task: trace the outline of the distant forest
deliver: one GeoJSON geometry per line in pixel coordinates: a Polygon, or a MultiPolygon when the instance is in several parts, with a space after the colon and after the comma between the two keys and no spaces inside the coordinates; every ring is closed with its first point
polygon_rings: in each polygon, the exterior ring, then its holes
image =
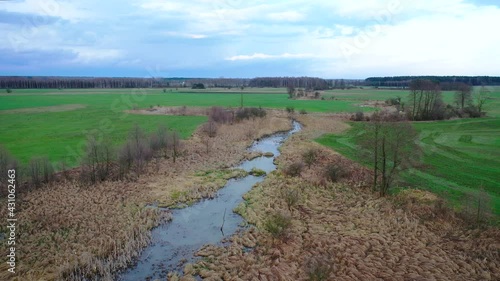
{"type": "Polygon", "coordinates": [[[442,90],[447,90],[448,87],[452,87],[451,85],[458,83],[463,83],[474,86],[478,86],[487,85],[489,86],[500,85],[500,77],[488,76],[395,76],[391,77],[371,77],[366,79],[364,83],[368,86],[389,87],[409,87],[411,81],[420,79],[425,80],[429,80],[440,84],[442,90]]]}
{"type": "Polygon", "coordinates": [[[4,76],[0,78],[0,89],[49,89],[109,88],[190,88],[194,85],[201,84],[206,88],[220,87],[225,88],[256,87],[269,87],[282,88],[289,87],[309,89],[314,90],[337,89],[343,89],[362,86],[387,87],[408,88],[411,81],[419,79],[429,80],[440,84],[441,90],[455,90],[457,84],[463,83],[474,86],[487,85],[500,85],[500,77],[484,76],[405,76],[383,77],[371,77],[364,80],[346,79],[325,79],[313,77],[259,77],[251,79],[225,78],[184,78],[180,77],[168,78],[134,78],[92,77],[46,77],[4,76]]]}

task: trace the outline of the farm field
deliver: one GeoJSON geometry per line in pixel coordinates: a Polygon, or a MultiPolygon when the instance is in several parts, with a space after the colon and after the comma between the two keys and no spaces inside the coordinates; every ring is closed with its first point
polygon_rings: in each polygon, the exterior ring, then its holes
{"type": "Polygon", "coordinates": [[[14,156],[25,164],[33,156],[46,156],[53,162],[65,161],[67,165],[74,166],[78,164],[76,155],[85,143],[86,135],[91,132],[110,136],[115,143],[123,142],[129,129],[137,122],[148,131],[155,129],[159,124],[165,124],[168,128],[179,131],[184,139],[189,137],[197,126],[206,121],[206,116],[148,116],[128,114],[124,111],[134,108],[148,108],[152,106],[195,106],[208,107],[213,106],[238,107],[241,102],[241,93],[243,93],[244,106],[284,109],[287,105],[294,107],[297,111],[303,109],[309,112],[353,112],[361,110],[367,111],[371,109],[356,107],[357,101],[317,100],[289,100],[285,89],[253,88],[242,91],[222,89],[194,90],[187,92],[168,91],[164,94],[162,89],[87,89],[65,90],[49,89],[15,90],[12,94],[0,94],[0,144],[4,145],[14,156]]]}
{"type": "MultiPolygon", "coordinates": [[[[83,146],[88,131],[110,136],[115,143],[123,141],[129,129],[135,124],[140,124],[149,132],[162,123],[171,129],[179,131],[183,138],[188,138],[196,127],[207,120],[203,116],[170,116],[125,114],[125,110],[135,108],[148,108],[152,106],[195,106],[208,107],[213,106],[236,107],[240,106],[242,93],[244,106],[285,109],[289,105],[298,111],[303,109],[309,112],[345,112],[370,111],[374,108],[358,106],[365,101],[374,100],[382,101],[398,96],[405,98],[409,91],[401,90],[374,89],[369,87],[364,89],[330,90],[323,93],[326,100],[289,100],[285,88],[261,88],[229,89],[215,88],[203,90],[181,89],[167,89],[165,94],[162,89],[38,89],[16,90],[10,94],[0,94],[0,131],[6,132],[0,135],[0,143],[25,164],[32,156],[46,156],[53,162],[65,161],[69,166],[78,165],[75,155],[83,146]],[[332,95],[336,100],[328,100],[332,95]]],[[[486,106],[490,116],[500,116],[500,88],[492,88],[491,99],[486,106]]],[[[452,102],[453,92],[444,92],[445,101],[452,102]]]]}
{"type": "MultiPolygon", "coordinates": [[[[424,167],[419,170],[408,171],[403,174],[400,186],[410,186],[429,190],[450,199],[452,203],[459,204],[464,195],[471,193],[476,193],[481,187],[490,195],[493,208],[496,214],[500,214],[500,130],[500,118],[488,118],[486,119],[471,119],[435,122],[416,123],[415,127],[420,132],[420,141],[424,154],[423,159],[424,167]]],[[[326,135],[316,140],[317,141],[352,159],[362,162],[353,142],[353,138],[363,128],[361,123],[351,123],[352,127],[347,133],[336,135],[326,135]]]]}

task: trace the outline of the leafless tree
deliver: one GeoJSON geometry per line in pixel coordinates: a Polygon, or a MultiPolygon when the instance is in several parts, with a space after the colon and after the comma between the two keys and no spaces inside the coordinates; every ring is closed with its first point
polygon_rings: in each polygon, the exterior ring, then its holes
{"type": "Polygon", "coordinates": [[[472,102],[472,87],[465,83],[460,83],[462,82],[458,83],[457,84],[457,90],[455,93],[455,101],[457,105],[458,106],[462,109],[463,109],[472,102]]]}
{"type": "Polygon", "coordinates": [[[483,107],[486,102],[489,98],[489,91],[483,86],[482,86],[479,91],[475,92],[474,97],[475,103],[479,114],[482,114],[483,107]]]}
{"type": "Polygon", "coordinates": [[[358,145],[371,156],[373,168],[373,188],[379,190],[381,196],[385,196],[394,180],[402,170],[412,167],[417,163],[420,157],[420,149],[417,143],[418,139],[418,135],[413,126],[400,115],[384,112],[380,113],[375,113],[370,122],[366,124],[365,130],[357,139],[358,145]]]}
{"type": "Polygon", "coordinates": [[[292,85],[288,85],[287,88],[287,92],[289,96],[290,100],[291,99],[295,97],[296,90],[294,86],[292,85]]]}
{"type": "Polygon", "coordinates": [[[441,90],[438,84],[433,82],[429,80],[415,80],[410,83],[410,95],[409,104],[410,108],[409,113],[409,119],[418,121],[422,120],[431,120],[442,119],[444,114],[444,103],[442,99],[441,90]]]}
{"type": "Polygon", "coordinates": [[[169,147],[171,151],[173,159],[174,164],[175,163],[177,158],[180,154],[182,143],[178,132],[175,131],[170,134],[169,143],[169,147]]]}

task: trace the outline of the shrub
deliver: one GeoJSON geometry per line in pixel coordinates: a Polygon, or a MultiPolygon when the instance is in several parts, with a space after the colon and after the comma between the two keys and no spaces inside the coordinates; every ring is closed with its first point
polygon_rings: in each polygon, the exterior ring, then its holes
{"type": "Polygon", "coordinates": [[[293,114],[295,110],[293,106],[287,106],[286,109],[287,112],[292,114],[292,112],[293,114]]]}
{"type": "Polygon", "coordinates": [[[311,281],[321,281],[330,280],[330,275],[334,272],[334,268],[332,264],[327,257],[323,257],[319,256],[321,257],[316,257],[312,258],[307,262],[306,267],[306,272],[308,276],[308,280],[311,281]]]}
{"type": "Polygon", "coordinates": [[[81,183],[90,184],[94,184],[97,182],[106,180],[111,175],[112,164],[115,159],[115,155],[114,148],[109,139],[98,140],[95,136],[92,135],[88,137],[87,142],[82,160],[82,167],[80,177],[81,183]]]}
{"type": "Polygon", "coordinates": [[[18,165],[18,161],[11,155],[7,149],[0,145],[0,180],[2,180],[2,183],[6,182],[7,178],[8,179],[6,170],[7,171],[11,169],[15,169],[18,165]]]}
{"type": "Polygon", "coordinates": [[[304,115],[308,113],[307,112],[305,109],[301,109],[300,112],[300,114],[304,115]]]}
{"type": "Polygon", "coordinates": [[[12,90],[9,88],[7,88],[6,91],[6,93],[12,93],[12,90]]]}
{"type": "Polygon", "coordinates": [[[386,100],[385,102],[387,105],[394,106],[392,105],[396,106],[401,104],[401,97],[397,97],[395,98],[391,98],[386,100]]]}
{"type": "Polygon", "coordinates": [[[217,134],[217,127],[216,122],[210,119],[209,121],[203,124],[201,128],[201,132],[208,137],[212,138],[216,136],[217,134]]]}
{"type": "Polygon", "coordinates": [[[194,85],[193,83],[192,89],[205,89],[205,85],[202,83],[195,83],[194,85]]]}
{"type": "Polygon", "coordinates": [[[284,173],[289,176],[295,177],[300,175],[303,169],[304,165],[302,162],[296,162],[289,165],[289,166],[284,169],[284,173]]]}
{"type": "Polygon", "coordinates": [[[209,119],[221,124],[225,124],[232,123],[234,118],[234,112],[230,110],[225,109],[221,107],[211,107],[209,111],[209,119]]]}
{"type": "Polygon", "coordinates": [[[492,216],[491,197],[484,189],[480,189],[477,193],[468,193],[464,196],[463,201],[462,208],[460,212],[460,216],[471,226],[479,227],[488,223],[492,216]]]}
{"type": "Polygon", "coordinates": [[[312,165],[316,161],[317,157],[317,150],[311,148],[302,154],[302,158],[304,162],[308,167],[310,169],[312,165]]]}
{"type": "Polygon", "coordinates": [[[352,117],[351,115],[351,120],[354,121],[364,121],[365,117],[364,119],[364,113],[360,111],[356,112],[352,117]]]}
{"type": "Polygon", "coordinates": [[[30,180],[30,185],[34,188],[38,188],[44,183],[49,183],[53,178],[54,170],[52,166],[47,157],[38,157],[30,160],[28,167],[28,173],[30,180]]]}
{"type": "Polygon", "coordinates": [[[335,163],[331,163],[326,166],[324,171],[324,175],[326,179],[332,182],[336,182],[346,175],[346,173],[344,168],[341,166],[335,163]]]}
{"type": "Polygon", "coordinates": [[[258,118],[262,118],[266,116],[268,114],[267,113],[264,109],[260,108],[241,108],[236,111],[235,116],[236,120],[239,121],[252,118],[254,119],[258,117],[258,118]]]}
{"type": "Polygon", "coordinates": [[[282,195],[286,204],[287,204],[288,209],[291,211],[292,206],[293,207],[299,202],[300,198],[300,193],[298,189],[290,188],[286,188],[282,190],[282,195]]]}
{"type": "Polygon", "coordinates": [[[270,215],[265,221],[263,226],[266,231],[270,233],[273,238],[276,238],[281,239],[286,238],[289,229],[291,225],[291,217],[277,212],[277,213],[270,215]]]}
{"type": "Polygon", "coordinates": [[[252,168],[250,172],[249,173],[249,174],[257,177],[264,176],[266,175],[266,172],[265,171],[254,167],[255,168],[252,168]]]}

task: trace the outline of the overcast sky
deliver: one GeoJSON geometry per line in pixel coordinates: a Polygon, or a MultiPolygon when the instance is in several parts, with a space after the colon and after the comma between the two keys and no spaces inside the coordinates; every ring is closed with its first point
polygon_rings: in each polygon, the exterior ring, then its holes
{"type": "Polygon", "coordinates": [[[360,1],[344,0],[259,0],[255,1],[233,0],[133,0],[129,1],[103,0],[5,0],[0,2],[0,32],[4,41],[0,46],[0,75],[112,76],[157,77],[240,77],[271,76],[315,76],[327,78],[365,78],[371,76],[413,75],[500,75],[500,5],[496,0],[364,0],[360,1]]]}

